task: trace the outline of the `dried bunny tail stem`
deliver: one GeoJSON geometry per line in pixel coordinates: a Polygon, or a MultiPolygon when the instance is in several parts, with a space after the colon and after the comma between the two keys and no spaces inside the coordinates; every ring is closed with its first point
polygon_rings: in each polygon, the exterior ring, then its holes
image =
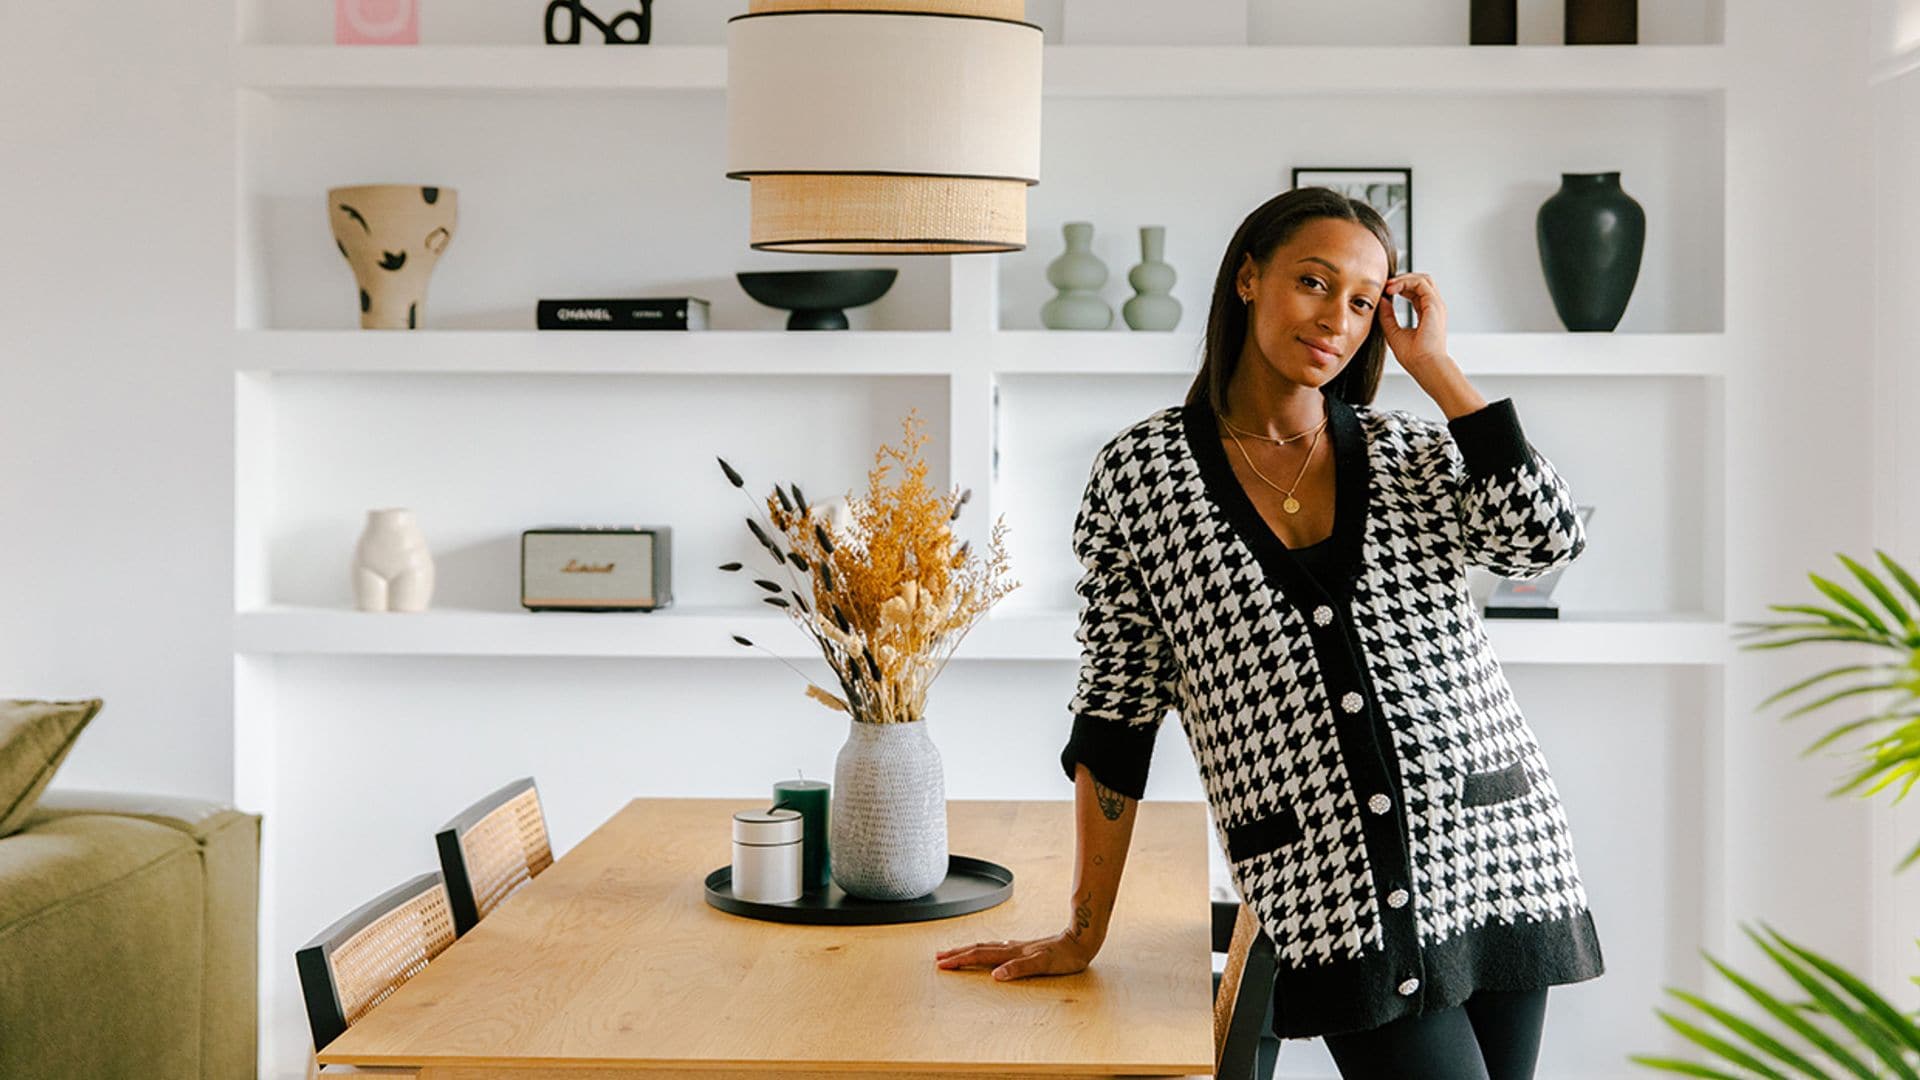
{"type": "Polygon", "coordinates": [[[808,696],[837,711],[845,713],[851,713],[849,705],[839,697],[813,683],[809,683],[806,690],[808,696]]]}

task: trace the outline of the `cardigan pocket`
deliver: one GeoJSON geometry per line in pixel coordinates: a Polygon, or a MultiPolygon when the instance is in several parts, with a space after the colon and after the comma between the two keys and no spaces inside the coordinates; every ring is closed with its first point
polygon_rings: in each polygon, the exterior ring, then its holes
{"type": "Polygon", "coordinates": [[[1226,854],[1230,862],[1240,862],[1299,841],[1305,836],[1297,816],[1290,807],[1283,807],[1270,815],[1226,829],[1226,854]]]}
{"type": "Polygon", "coordinates": [[[1489,772],[1467,774],[1463,779],[1461,803],[1468,807],[1492,805],[1521,797],[1531,790],[1531,779],[1526,770],[1524,761],[1517,761],[1505,767],[1489,772]]]}

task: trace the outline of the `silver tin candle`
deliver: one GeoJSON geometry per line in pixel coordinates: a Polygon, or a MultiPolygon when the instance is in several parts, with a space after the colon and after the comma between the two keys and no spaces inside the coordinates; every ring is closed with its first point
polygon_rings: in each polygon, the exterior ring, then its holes
{"type": "Polygon", "coordinates": [[[803,818],[798,810],[780,809],[740,811],[732,816],[732,890],[737,899],[755,902],[781,903],[799,900],[803,891],[803,818]]]}

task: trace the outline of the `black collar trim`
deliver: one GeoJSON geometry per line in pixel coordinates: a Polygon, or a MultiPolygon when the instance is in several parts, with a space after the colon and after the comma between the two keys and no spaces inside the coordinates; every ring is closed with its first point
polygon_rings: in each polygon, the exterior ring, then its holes
{"type": "MultiPolygon", "coordinates": [[[[1220,440],[1215,413],[1208,401],[1182,409],[1184,435],[1211,500],[1261,566],[1270,583],[1301,611],[1333,598],[1269,527],[1235,475],[1220,440]]],[[[1336,491],[1333,564],[1338,568],[1340,591],[1346,593],[1361,569],[1361,555],[1370,497],[1370,465],[1365,433],[1353,407],[1338,396],[1324,393],[1335,455],[1336,491]]]]}

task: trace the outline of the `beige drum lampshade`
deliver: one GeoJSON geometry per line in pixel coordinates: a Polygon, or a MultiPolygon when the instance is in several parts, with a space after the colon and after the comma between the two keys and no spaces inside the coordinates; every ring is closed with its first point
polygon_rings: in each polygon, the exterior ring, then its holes
{"type": "Polygon", "coordinates": [[[1026,245],[1026,190],[1039,176],[1042,29],[1023,21],[1024,0],[751,0],[748,14],[731,19],[728,30],[728,177],[751,182],[751,246],[758,250],[825,253],[946,254],[1021,250],[1026,245]]]}

